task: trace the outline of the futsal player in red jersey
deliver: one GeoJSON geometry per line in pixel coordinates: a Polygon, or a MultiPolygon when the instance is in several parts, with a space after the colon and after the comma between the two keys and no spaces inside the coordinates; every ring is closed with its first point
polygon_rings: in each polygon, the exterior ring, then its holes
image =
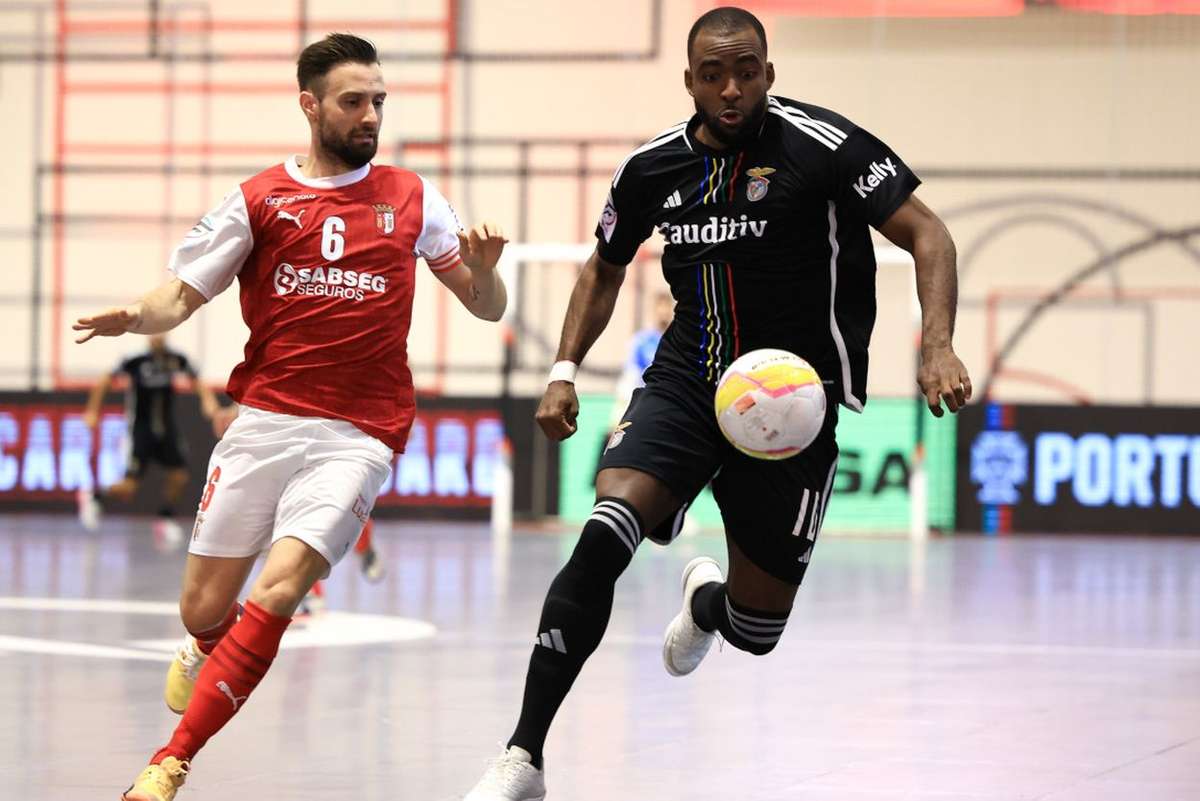
{"type": "Polygon", "coordinates": [[[506,308],[506,290],[495,268],[507,239],[497,225],[485,222],[464,233],[446,199],[424,178],[404,169],[370,164],[377,150],[386,91],[375,47],[352,34],[333,34],[303,50],[298,61],[299,104],[312,131],[309,153],[268,169],[239,185],[186,236],[169,263],[176,277],[129,305],[78,320],[79,343],[96,336],[160,333],[172,329],[238,279],[243,318],[250,331],[243,362],[234,369],[226,389],[241,410],[213,452],[190,543],[180,602],[181,616],[196,645],[189,667],[171,666],[191,698],[178,698],[183,720],[122,797],[128,801],[171,801],[187,776],[194,756],[243,706],[271,664],[295,610],[309,588],[348,552],[366,522],[395,452],[403,450],[415,412],[414,391],[406,351],[418,255],[475,317],[496,321],[506,308]],[[239,616],[237,598],[259,553],[270,549],[239,616]]]}

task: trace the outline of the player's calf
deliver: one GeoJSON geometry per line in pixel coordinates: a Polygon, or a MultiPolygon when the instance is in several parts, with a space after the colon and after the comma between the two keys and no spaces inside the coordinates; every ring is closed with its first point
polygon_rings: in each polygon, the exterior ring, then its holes
{"type": "Polygon", "coordinates": [[[632,505],[620,498],[599,498],[571,556],[552,582],[544,604],[528,672],[525,700],[516,730],[508,745],[523,748],[531,755],[533,766],[540,768],[543,744],[553,717],[585,662],[601,641],[610,617],[616,581],[630,562],[643,536],[641,516],[632,505]]]}
{"type": "Polygon", "coordinates": [[[697,626],[703,630],[720,633],[728,643],[741,650],[757,655],[764,655],[773,650],[779,641],[787,625],[788,613],[784,612],[755,609],[738,603],[729,597],[727,583],[708,583],[698,588],[692,597],[690,608],[697,626]]]}
{"type": "Polygon", "coordinates": [[[162,764],[168,757],[188,763],[211,737],[238,712],[265,675],[276,655],[284,632],[290,623],[290,617],[276,616],[249,599],[244,608],[244,614],[221,640],[200,669],[195,682],[195,692],[169,743],[155,754],[150,764],[162,764]]]}

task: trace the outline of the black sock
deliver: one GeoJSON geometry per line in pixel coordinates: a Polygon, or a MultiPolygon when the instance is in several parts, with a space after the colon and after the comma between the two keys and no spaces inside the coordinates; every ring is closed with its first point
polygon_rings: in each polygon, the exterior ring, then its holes
{"type": "Polygon", "coordinates": [[[758,655],[763,655],[771,651],[779,641],[786,626],[789,614],[750,609],[737,604],[727,597],[727,584],[712,582],[698,587],[692,596],[691,609],[694,620],[701,629],[711,632],[719,631],[725,640],[739,649],[758,655]]]}
{"type": "Polygon", "coordinates": [[[158,517],[163,518],[171,518],[175,515],[173,505],[165,504],[160,507],[157,513],[158,517]]]}
{"type": "Polygon", "coordinates": [[[622,499],[604,498],[598,500],[570,559],[553,580],[546,597],[529,666],[520,718],[508,745],[521,747],[531,753],[535,767],[542,768],[542,750],[551,722],[586,660],[600,643],[610,617],[616,580],[628,565],[642,537],[642,523],[636,510],[622,499]]]}

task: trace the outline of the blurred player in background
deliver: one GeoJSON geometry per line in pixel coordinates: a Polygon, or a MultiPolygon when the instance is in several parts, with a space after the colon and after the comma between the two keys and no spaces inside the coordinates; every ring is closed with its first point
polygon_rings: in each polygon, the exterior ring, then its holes
{"type": "Polygon", "coordinates": [[[674,304],[669,292],[659,291],[654,294],[651,324],[635,332],[629,346],[629,351],[614,389],[614,397],[607,428],[599,443],[599,455],[603,454],[612,435],[617,429],[634,392],[644,385],[643,373],[652,362],[663,334],[671,322],[674,304]]]}
{"type": "MultiPolygon", "coordinates": [[[[238,279],[242,314],[250,333],[244,360],[231,374],[227,392],[241,408],[212,454],[189,549],[180,602],[182,621],[195,642],[186,664],[182,653],[171,666],[166,697],[183,720],[122,797],[127,801],[171,801],[186,778],[197,751],[241,709],[274,660],[282,637],[304,595],[354,546],[397,452],[403,451],[415,414],[415,392],[406,357],[418,256],[474,316],[497,322],[506,308],[506,289],[495,268],[506,240],[497,225],[485,222],[464,233],[452,208],[432,184],[409,170],[371,164],[377,150],[386,91],[375,47],[350,34],[332,34],[304,49],[297,63],[298,101],[310,129],[309,150],[244,181],[192,229],[170,259],[176,277],[129,305],[78,320],[79,343],[96,336],[167,332],[238,279]],[[261,551],[270,550],[239,615],[238,596],[261,551]]],[[[273,763],[262,768],[283,772],[288,766],[273,763]]],[[[339,798],[360,795],[350,786],[339,798]]]]}
{"type": "Polygon", "coordinates": [[[573,383],[575,370],[610,319],[628,264],[652,231],[664,236],[663,270],[677,304],[673,321],[598,468],[595,505],[570,559],[550,584],[535,638],[519,720],[506,749],[467,797],[467,801],[539,801],[545,797],[542,752],[552,720],[586,661],[602,640],[611,613],[615,585],[645,536],[665,545],[677,535],[688,503],[710,482],[725,525],[729,564],[728,579],[713,558],[697,557],[684,569],[682,609],[664,632],[663,663],[670,675],[683,676],[698,667],[718,632],[737,649],[759,655],[771,652],[783,634],[831,495],[838,453],[835,437],[838,403],[860,412],[866,399],[867,349],[875,317],[875,261],[870,227],[913,254],[923,321],[919,383],[934,415],[959,409],[970,395],[970,378],[951,345],[957,297],[955,248],[942,221],[912,194],[920,182],[895,152],[869,133],[828,109],[767,94],[775,79],[762,24],[744,9],[720,8],[703,14],[689,31],[685,82],[697,114],[638,148],[617,168],[597,231],[597,248],[578,277],[566,315],[558,352],[536,419],[551,440],[573,435],[579,407],[573,383]],[[716,381],[738,355],[761,348],[785,348],[807,360],[824,380],[829,406],[820,435],[800,454],[780,461],[757,460],[735,451],[718,429],[713,407],[716,381]]]}
{"type": "Polygon", "coordinates": [[[643,374],[653,361],[663,335],[672,321],[674,310],[674,302],[668,290],[654,292],[651,324],[634,334],[622,372],[616,385],[610,428],[616,427],[629,403],[635,390],[645,385],[643,374]]]}
{"type": "Polygon", "coordinates": [[[133,499],[151,463],[157,462],[166,470],[162,501],[154,527],[155,543],[162,548],[176,547],[182,543],[182,529],[174,519],[177,505],[189,479],[186,444],[176,420],[174,381],[178,374],[188,377],[199,398],[201,413],[207,418],[215,420],[219,405],[214,393],[200,380],[196,371],[183,354],[167,347],[165,335],[148,336],[148,352],[125,360],[111,373],[101,378],[91,391],[84,414],[85,424],[94,431],[98,429],[103,401],[116,377],[127,376],[126,409],[128,453],[125,477],[119,482],[97,492],[82,488],[78,493],[79,518],[86,529],[94,530],[98,527],[101,513],[115,503],[127,503],[133,499]]]}

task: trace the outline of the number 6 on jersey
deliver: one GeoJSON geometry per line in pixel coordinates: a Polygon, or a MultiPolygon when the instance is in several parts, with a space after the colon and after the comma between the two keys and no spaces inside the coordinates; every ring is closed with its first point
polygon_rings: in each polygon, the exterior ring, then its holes
{"type": "Polygon", "coordinates": [[[321,254],[326,261],[336,261],[344,255],[345,241],[342,234],[345,230],[345,222],[340,216],[329,216],[324,222],[322,227],[321,254]]]}

